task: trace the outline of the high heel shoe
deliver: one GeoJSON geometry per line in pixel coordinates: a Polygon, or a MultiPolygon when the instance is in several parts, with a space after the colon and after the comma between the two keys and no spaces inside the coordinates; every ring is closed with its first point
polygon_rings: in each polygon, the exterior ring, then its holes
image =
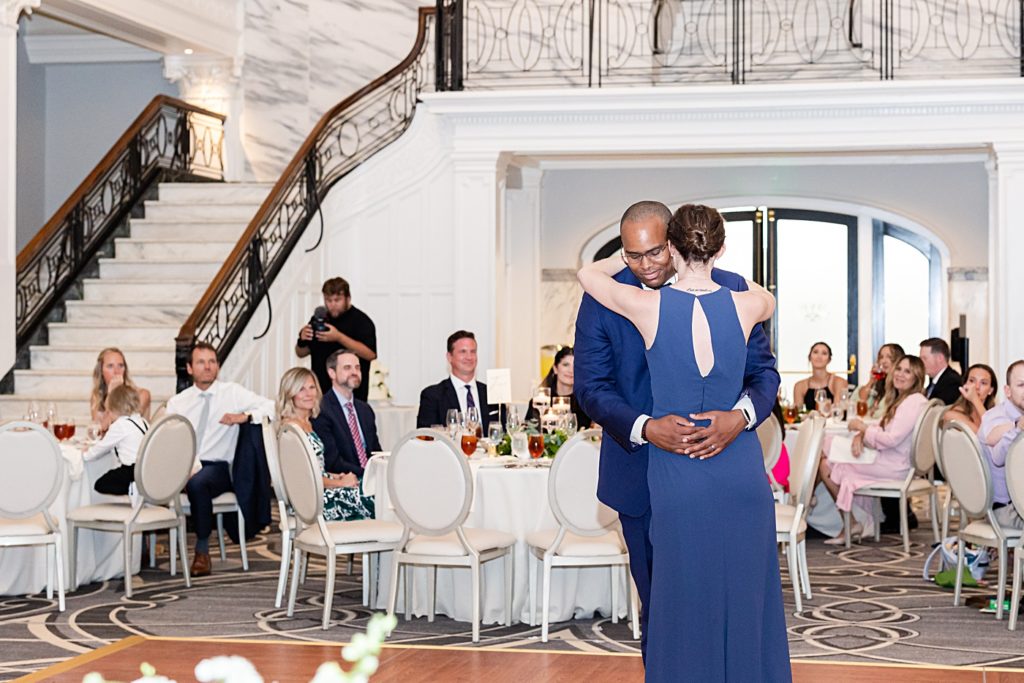
{"type": "MultiPolygon", "coordinates": [[[[858,542],[861,540],[863,533],[863,526],[856,522],[850,529],[851,542],[858,542]]],[[[841,533],[837,537],[831,538],[824,541],[824,545],[836,546],[845,545],[845,533],[841,533]]]]}

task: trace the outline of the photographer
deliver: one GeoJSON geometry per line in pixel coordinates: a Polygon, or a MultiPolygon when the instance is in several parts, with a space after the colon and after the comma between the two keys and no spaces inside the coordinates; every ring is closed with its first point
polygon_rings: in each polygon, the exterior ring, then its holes
{"type": "MultiPolygon", "coordinates": [[[[358,357],[363,377],[369,377],[370,362],[376,358],[376,333],[374,323],[366,314],[352,305],[349,283],[341,277],[327,279],[322,288],[325,306],[318,307],[307,325],[300,329],[295,351],[298,357],[312,356],[311,365],[323,392],[327,392],[332,385],[326,369],[326,360],[334,352],[343,348],[349,350],[358,357]]],[[[355,397],[363,401],[367,400],[369,381],[355,389],[355,397]]]]}

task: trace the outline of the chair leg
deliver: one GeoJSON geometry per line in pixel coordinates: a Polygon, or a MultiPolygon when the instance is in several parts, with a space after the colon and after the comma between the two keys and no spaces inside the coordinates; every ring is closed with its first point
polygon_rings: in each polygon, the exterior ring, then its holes
{"type": "Polygon", "coordinates": [[[1013,559],[1012,589],[1011,593],[1010,610],[1008,629],[1012,631],[1016,630],[1016,626],[1021,590],[1022,570],[1024,570],[1024,552],[1019,548],[1015,548],[1013,559]]]}
{"type": "Polygon", "coordinates": [[[353,572],[354,560],[354,555],[350,553],[348,556],[347,567],[347,576],[351,576],[353,572]]]}
{"type": "Polygon", "coordinates": [[[156,568],[156,547],[157,535],[155,531],[149,533],[149,562],[150,568],[156,568]]]}
{"type": "Polygon", "coordinates": [[[529,549],[527,557],[530,604],[529,625],[536,626],[537,588],[537,579],[538,563],[533,554],[532,549],[529,549]]]}
{"type": "Polygon", "coordinates": [[[226,562],[226,556],[225,539],[223,523],[223,513],[217,513],[216,516],[219,549],[221,562],[226,562]]]}
{"type": "Polygon", "coordinates": [[[55,568],[58,599],[58,606],[60,613],[65,611],[64,567],[64,559],[62,538],[59,532],[54,537],[55,568]]]}
{"type": "Polygon", "coordinates": [[[947,493],[945,502],[943,506],[943,516],[942,525],[940,533],[940,542],[945,540],[948,537],[953,501],[952,493],[950,489],[947,493]]]}
{"type": "Polygon", "coordinates": [[[851,518],[850,511],[844,511],[843,519],[844,523],[845,535],[845,546],[848,550],[851,546],[851,518]]]}
{"type": "Polygon", "coordinates": [[[182,572],[185,579],[185,583],[186,587],[191,587],[191,583],[190,568],[187,560],[186,537],[185,518],[180,518],[177,532],[177,546],[180,552],[182,572]]]}
{"type": "Polygon", "coordinates": [[[958,533],[957,542],[957,567],[955,584],[954,589],[954,606],[959,606],[960,602],[961,589],[964,567],[964,542],[962,537],[958,533]]]}
{"type": "Polygon", "coordinates": [[[306,553],[302,553],[300,557],[301,566],[300,575],[300,580],[303,585],[306,582],[308,565],[308,556],[306,553]]]}
{"type": "Polygon", "coordinates": [[[428,623],[433,623],[435,619],[436,599],[437,565],[430,567],[430,575],[428,578],[428,623]]]}
{"type": "Polygon", "coordinates": [[[54,559],[55,549],[53,544],[47,544],[44,548],[46,583],[45,593],[47,600],[53,600],[54,576],[54,559]]]}
{"type": "Polygon", "coordinates": [[[787,544],[787,553],[788,569],[793,587],[795,602],[795,614],[799,615],[802,611],[802,600],[800,584],[800,571],[798,567],[798,552],[794,541],[791,537],[787,544]]]}
{"type": "Polygon", "coordinates": [[[813,599],[811,585],[809,577],[809,570],[806,552],[806,541],[804,540],[799,542],[798,547],[798,566],[800,570],[801,579],[803,586],[805,596],[808,600],[813,599]]]}
{"type": "Polygon", "coordinates": [[[126,525],[123,534],[123,561],[125,589],[125,597],[132,598],[132,574],[131,570],[132,550],[132,539],[133,535],[130,530],[126,525]]]}
{"type": "Polygon", "coordinates": [[[478,643],[480,638],[480,602],[481,568],[478,561],[474,561],[471,566],[472,615],[471,613],[472,625],[472,643],[478,643]]]}
{"type": "MultiPolygon", "coordinates": [[[[175,529],[171,529],[169,539],[170,546],[169,551],[170,573],[172,577],[176,575],[177,567],[178,544],[176,542],[177,532],[175,529]]],[[[183,555],[183,559],[187,559],[187,556],[183,555]]]]}
{"type": "Polygon", "coordinates": [[[901,494],[899,501],[900,527],[904,550],[905,553],[909,553],[910,542],[909,537],[909,529],[907,509],[907,499],[905,494],[901,494]]]}
{"type": "Polygon", "coordinates": [[[624,565],[623,570],[626,575],[627,586],[630,592],[630,602],[632,614],[632,632],[634,640],[641,640],[640,617],[641,606],[639,600],[639,595],[631,578],[628,565],[624,565]]]}
{"type": "Polygon", "coordinates": [[[392,559],[391,576],[391,580],[389,586],[389,593],[387,609],[387,613],[391,615],[395,614],[397,605],[398,589],[398,584],[400,577],[400,559],[397,550],[393,555],[392,559]]]}
{"type": "Polygon", "coordinates": [[[997,601],[996,620],[1002,620],[1004,611],[1003,606],[1005,598],[1006,590],[1007,556],[1008,552],[1008,545],[1005,541],[1000,543],[998,550],[999,554],[998,579],[997,601]]]}
{"type": "Polygon", "coordinates": [[[368,554],[369,582],[368,606],[371,610],[376,609],[378,598],[378,582],[379,572],[380,552],[368,554]]]}
{"type": "Polygon", "coordinates": [[[289,568],[289,563],[291,551],[291,540],[289,531],[286,528],[282,533],[282,544],[277,591],[275,599],[275,608],[280,608],[282,605],[283,598],[287,585],[287,576],[289,568]]]}
{"type": "Polygon", "coordinates": [[[618,588],[617,573],[614,566],[610,566],[611,588],[611,619],[613,624],[618,624],[618,588]]]}
{"type": "Polygon", "coordinates": [[[299,582],[300,568],[303,554],[299,547],[295,546],[293,552],[293,558],[292,562],[293,566],[293,573],[289,596],[287,611],[286,613],[288,617],[294,616],[294,611],[297,595],[297,591],[299,582]]]}
{"type": "Polygon", "coordinates": [[[249,566],[246,541],[246,530],[244,517],[240,508],[237,508],[237,523],[238,527],[240,551],[243,571],[249,571],[249,566]]]}
{"type": "Polygon", "coordinates": [[[512,618],[514,566],[512,548],[505,556],[504,561],[505,597],[505,626],[512,626],[512,618]]]}
{"type": "Polygon", "coordinates": [[[940,542],[938,517],[940,513],[938,505],[938,496],[934,488],[930,492],[929,498],[930,514],[930,519],[933,532],[933,539],[935,543],[940,542]]]}
{"type": "Polygon", "coordinates": [[[411,620],[412,612],[413,588],[413,578],[411,572],[412,568],[411,565],[406,565],[404,569],[404,585],[405,591],[404,595],[405,599],[405,620],[407,621],[411,620]]]}
{"type": "Polygon", "coordinates": [[[542,580],[542,613],[541,617],[542,635],[542,642],[548,642],[549,626],[549,619],[551,571],[551,567],[550,560],[545,557],[543,564],[541,582],[542,580]]]}
{"type": "Polygon", "coordinates": [[[68,554],[69,560],[68,564],[69,570],[68,584],[69,590],[73,592],[77,590],[78,586],[77,581],[77,548],[78,528],[74,522],[68,521],[68,554]]]}
{"type": "Polygon", "coordinates": [[[336,553],[329,547],[325,558],[327,565],[322,623],[322,630],[328,630],[332,603],[334,594],[336,569],[336,553]]]}

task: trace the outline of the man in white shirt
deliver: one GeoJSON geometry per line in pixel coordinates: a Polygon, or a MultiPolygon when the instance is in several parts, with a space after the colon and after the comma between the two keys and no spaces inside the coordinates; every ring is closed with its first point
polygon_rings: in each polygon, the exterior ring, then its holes
{"type": "Polygon", "coordinates": [[[191,567],[192,576],[204,576],[210,574],[209,539],[213,524],[212,500],[219,495],[232,490],[231,471],[239,431],[237,426],[252,419],[256,421],[275,415],[273,402],[234,383],[218,381],[219,363],[215,348],[204,342],[198,342],[192,350],[187,369],[194,382],[193,386],[172,397],[167,404],[167,413],[182,415],[190,421],[196,433],[196,457],[202,464],[202,468],[189,479],[186,489],[196,534],[195,554],[191,567]]]}
{"type": "Polygon", "coordinates": [[[465,416],[467,409],[471,407],[477,408],[480,414],[482,431],[486,435],[491,419],[499,420],[498,407],[487,403],[487,385],[476,380],[477,360],[477,344],[474,333],[459,329],[448,337],[447,344],[447,360],[451,369],[449,377],[436,384],[424,388],[421,393],[417,421],[418,428],[445,424],[448,410],[457,409],[465,416]]]}

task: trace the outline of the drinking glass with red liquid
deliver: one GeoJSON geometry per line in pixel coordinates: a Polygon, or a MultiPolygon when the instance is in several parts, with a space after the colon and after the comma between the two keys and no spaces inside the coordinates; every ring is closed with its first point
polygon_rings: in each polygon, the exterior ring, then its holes
{"type": "Polygon", "coordinates": [[[532,458],[536,459],[540,457],[544,450],[543,434],[529,434],[528,449],[532,458]]]}

